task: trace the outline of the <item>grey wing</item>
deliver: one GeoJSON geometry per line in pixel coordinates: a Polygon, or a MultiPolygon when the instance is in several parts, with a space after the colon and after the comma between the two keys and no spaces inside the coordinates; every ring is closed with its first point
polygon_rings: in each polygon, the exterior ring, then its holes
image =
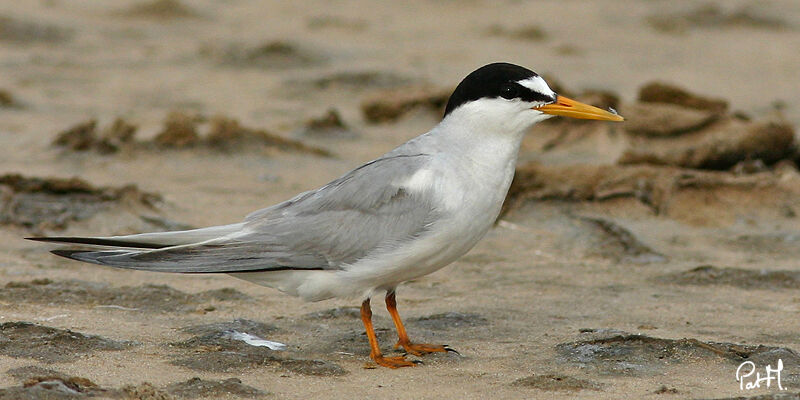
{"type": "Polygon", "coordinates": [[[424,155],[396,155],[376,160],[361,167],[317,190],[304,193],[288,201],[250,214],[237,232],[202,242],[151,250],[110,250],[102,251],[56,250],[55,254],[83,261],[125,268],[188,273],[261,271],[295,269],[340,269],[343,265],[353,263],[373,252],[389,250],[425,232],[436,218],[436,208],[430,191],[410,191],[404,185],[414,174],[427,165],[428,157],[424,155]]]}
{"type": "Polygon", "coordinates": [[[409,190],[406,184],[417,172],[428,166],[429,155],[415,155],[399,155],[378,159],[359,168],[315,191],[304,193],[286,202],[251,214],[246,218],[245,227],[254,230],[252,237],[261,242],[281,243],[296,254],[314,254],[326,260],[325,269],[334,269],[346,264],[351,264],[373,252],[389,250],[425,233],[436,219],[438,211],[431,191],[409,190]]]}

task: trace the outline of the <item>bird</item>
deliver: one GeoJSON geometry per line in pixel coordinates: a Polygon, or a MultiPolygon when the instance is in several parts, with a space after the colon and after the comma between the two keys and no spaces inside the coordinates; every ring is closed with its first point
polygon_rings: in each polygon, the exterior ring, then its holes
{"type": "Polygon", "coordinates": [[[76,237],[34,237],[25,239],[66,244],[95,246],[89,249],[52,249],[53,254],[75,260],[125,269],[194,274],[223,273],[311,301],[339,298],[361,300],[361,316],[370,348],[370,358],[379,366],[395,368],[416,366],[418,362],[407,360],[407,354],[419,356],[431,353],[455,351],[446,345],[412,343],[397,310],[396,289],[401,283],[438,271],[469,251],[494,225],[511,184],[522,139],[531,126],[554,116],[611,121],[624,121],[620,115],[567,98],[554,92],[540,75],[522,66],[497,61],[472,71],[457,85],[446,105],[442,119],[434,128],[317,189],[304,192],[284,202],[250,213],[242,222],[198,229],[117,236],[76,237]],[[404,355],[392,357],[382,354],[372,323],[371,299],[382,294],[399,337],[394,349],[403,349],[404,355]]]}

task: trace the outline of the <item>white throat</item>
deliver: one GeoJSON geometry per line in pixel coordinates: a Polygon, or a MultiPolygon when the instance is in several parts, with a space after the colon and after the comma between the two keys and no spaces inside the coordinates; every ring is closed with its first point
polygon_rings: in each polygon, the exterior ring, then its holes
{"type": "Polygon", "coordinates": [[[549,118],[550,115],[540,113],[536,111],[525,109],[523,105],[504,101],[500,99],[481,99],[461,106],[451,112],[429,134],[435,136],[442,146],[446,146],[455,154],[462,154],[479,163],[496,168],[516,163],[522,139],[529,128],[537,122],[549,118]]]}

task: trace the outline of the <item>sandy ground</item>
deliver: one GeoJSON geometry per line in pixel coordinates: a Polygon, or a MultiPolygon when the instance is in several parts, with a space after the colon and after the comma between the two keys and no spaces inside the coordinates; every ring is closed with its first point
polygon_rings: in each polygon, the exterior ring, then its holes
{"type": "MultiPolygon", "coordinates": [[[[25,194],[18,203],[33,207],[31,224],[6,218],[19,189],[0,185],[4,208],[0,247],[0,398],[122,397],[181,398],[709,398],[800,393],[800,273],[796,262],[800,240],[800,181],[792,142],[766,167],[748,163],[714,172],[666,167],[632,172],[615,163],[635,139],[620,126],[553,123],[537,127],[526,142],[520,160],[555,169],[541,184],[521,189],[513,208],[474,250],[447,268],[401,287],[397,298],[413,339],[448,344],[462,354],[426,356],[424,366],[399,370],[366,369],[368,346],[351,301],[308,303],[226,276],[183,276],[115,270],[63,260],[48,254],[49,246],[20,239],[33,234],[118,234],[183,225],[198,227],[239,221],[245,214],[320,185],[434,126],[440,115],[420,108],[386,124],[366,122],[360,104],[384,90],[407,86],[451,89],[468,72],[491,61],[508,61],[530,67],[577,93],[594,88],[618,94],[623,112],[636,102],[638,88],[650,81],[663,81],[730,103],[725,119],[740,111],[756,119],[769,114],[791,127],[800,125],[800,3],[793,1],[754,2],[568,1],[553,2],[423,1],[373,3],[365,0],[302,2],[191,1],[147,3],[44,0],[32,2],[0,1],[0,113],[0,174],[19,173],[26,177],[79,177],[97,188],[136,184],[139,190],[162,196],[150,206],[138,196],[77,197],[66,207],[60,194],[25,194]],[[154,144],[171,110],[197,117],[201,135],[214,128],[208,119],[218,115],[332,152],[332,158],[268,145],[246,145],[222,150],[204,144],[169,150],[154,144]],[[138,127],[135,140],[116,152],[72,151],[51,145],[58,133],[93,118],[101,131],[119,117],[138,127]],[[782,359],[782,386],[741,391],[734,375],[739,364],[751,359],[760,371],[782,359]],[[334,107],[349,127],[350,134],[301,134],[307,120],[321,116],[334,107]],[[91,200],[101,204],[76,221],[66,219],[62,227],[43,222],[35,207],[68,211],[91,200]],[[230,339],[223,332],[234,329],[288,344],[288,351],[273,352],[230,339]],[[573,190],[601,167],[612,189],[573,190]],[[209,385],[179,385],[197,376],[209,385]],[[570,175],[580,163],[589,172],[570,175]],[[668,191],[657,185],[668,175],[668,191]]],[[[372,302],[384,349],[393,344],[391,322],[378,301],[372,302]]],[[[672,139],[655,138],[638,144],[659,149],[672,139]]]]}

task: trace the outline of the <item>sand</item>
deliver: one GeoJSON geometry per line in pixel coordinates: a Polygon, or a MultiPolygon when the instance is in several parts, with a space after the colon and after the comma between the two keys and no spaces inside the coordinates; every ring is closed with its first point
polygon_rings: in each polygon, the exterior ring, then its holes
{"type": "MultiPolygon", "coordinates": [[[[0,1],[0,177],[0,300],[0,398],[510,398],[723,398],[800,393],[799,196],[795,128],[800,125],[800,52],[800,5],[795,1],[754,2],[746,1],[387,2],[378,4],[362,0],[306,2],[176,1],[107,2],[50,0],[37,2],[0,1]],[[53,246],[21,239],[35,234],[106,235],[224,224],[324,183],[429,129],[440,119],[441,96],[472,70],[491,61],[509,61],[532,68],[569,93],[597,103],[614,104],[636,124],[548,122],[535,127],[523,143],[518,178],[501,221],[468,255],[442,270],[399,288],[398,303],[413,340],[447,344],[461,353],[425,356],[423,366],[398,370],[369,368],[367,343],[353,301],[309,303],[223,275],[186,276],[117,270],[60,259],[47,253],[53,246]],[[760,371],[783,360],[782,386],[741,391],[734,375],[741,362],[752,361],[760,371]],[[639,89],[661,81],[714,101],[675,105],[675,93],[639,95],[639,89]],[[254,346],[235,338],[234,331],[286,344],[285,351],[254,346]],[[385,98],[403,103],[378,104],[384,114],[364,114],[385,98]],[[56,145],[58,135],[77,126],[75,136],[56,145]],[[677,127],[655,126],[668,114],[677,127]]],[[[379,298],[374,300],[375,322],[383,348],[390,354],[395,332],[379,298]]]]}

